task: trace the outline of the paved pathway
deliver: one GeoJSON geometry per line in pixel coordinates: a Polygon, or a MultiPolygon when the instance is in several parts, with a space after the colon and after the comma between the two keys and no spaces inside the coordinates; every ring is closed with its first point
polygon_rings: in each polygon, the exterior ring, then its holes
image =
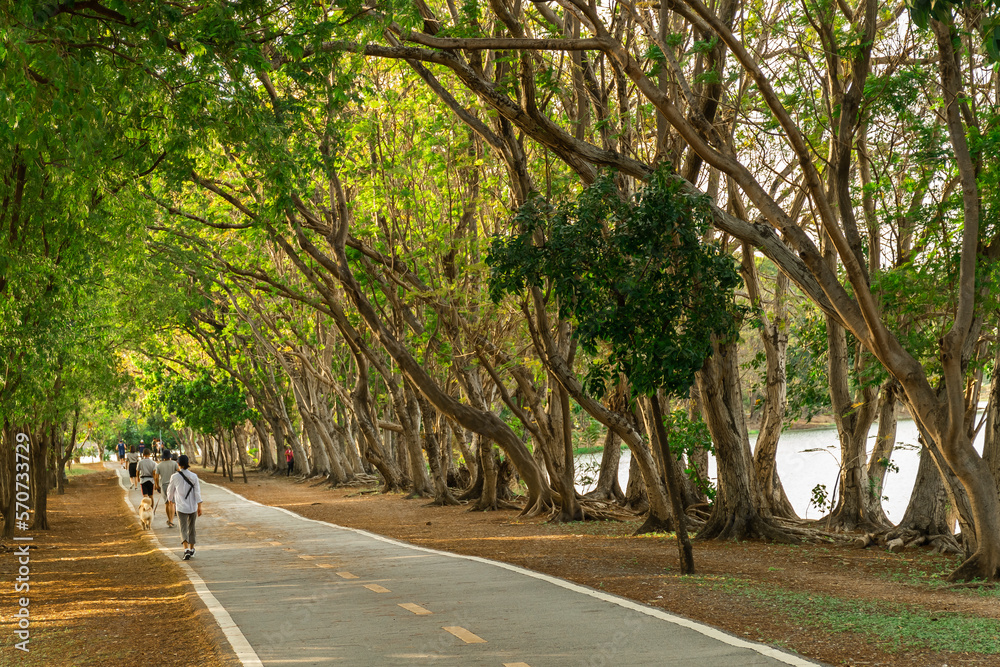
{"type": "MultiPolygon", "coordinates": [[[[764,645],[736,638],[710,627],[638,603],[502,563],[430,550],[360,531],[300,517],[285,510],[260,505],[218,486],[203,483],[204,514],[198,521],[197,555],[189,562],[178,561],[215,614],[245,666],[300,667],[311,665],[394,666],[444,665],[465,667],[657,666],[740,667],[818,664],[764,645]]],[[[155,515],[153,532],[170,554],[180,553],[179,530],[166,528],[162,502],[155,515]]],[[[133,507],[139,502],[139,491],[125,491],[133,507]]],[[[123,489],[129,486],[124,471],[120,471],[123,489]]]]}

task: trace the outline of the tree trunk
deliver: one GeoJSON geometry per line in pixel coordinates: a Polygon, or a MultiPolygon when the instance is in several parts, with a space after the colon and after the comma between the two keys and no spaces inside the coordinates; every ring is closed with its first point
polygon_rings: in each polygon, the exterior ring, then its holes
{"type": "Polygon", "coordinates": [[[401,437],[404,446],[412,483],[410,497],[429,497],[433,495],[431,488],[431,482],[427,472],[427,467],[421,445],[421,426],[423,422],[425,439],[427,432],[427,421],[422,419],[425,407],[429,409],[429,404],[420,400],[415,389],[404,379],[403,390],[404,400],[403,411],[397,411],[403,430],[401,437]]]}
{"type": "Polygon", "coordinates": [[[638,462],[635,456],[630,457],[629,475],[625,492],[625,507],[639,513],[646,513],[649,509],[649,503],[646,491],[646,486],[643,480],[643,475],[638,462]]]}
{"type": "Polygon", "coordinates": [[[991,473],[997,486],[1000,487],[1000,344],[997,344],[997,353],[988,401],[984,440],[983,458],[991,473]]]}
{"type": "Polygon", "coordinates": [[[237,452],[237,456],[241,466],[241,471],[244,483],[244,484],[248,484],[244,460],[246,456],[246,441],[245,437],[241,432],[234,430],[233,435],[237,452]]]}
{"type": "Polygon", "coordinates": [[[428,460],[431,469],[434,486],[434,496],[432,504],[444,506],[460,504],[451,493],[447,485],[447,470],[442,464],[442,458],[440,450],[444,445],[439,439],[434,424],[434,417],[430,406],[423,399],[420,404],[423,426],[424,441],[428,460]]]}
{"type": "Polygon", "coordinates": [[[477,434],[477,456],[481,482],[481,491],[477,500],[470,510],[477,511],[493,511],[499,509],[498,486],[498,472],[492,449],[492,443],[484,436],[477,434]]]}
{"type": "Polygon", "coordinates": [[[709,519],[697,535],[698,539],[728,539],[739,540],[759,538],[781,541],[795,541],[793,534],[777,525],[763,506],[761,492],[752,473],[752,458],[743,410],[742,393],[739,378],[736,341],[722,342],[713,339],[713,352],[697,375],[706,424],[715,445],[718,468],[718,488],[709,519]]]}
{"type": "Polygon", "coordinates": [[[681,574],[694,574],[693,550],[687,530],[687,519],[684,508],[676,458],[670,449],[659,398],[653,396],[644,398],[641,403],[646,423],[647,432],[651,433],[653,442],[657,445],[661,453],[669,496],[677,529],[676,528],[681,574]]]}
{"type": "Polygon", "coordinates": [[[580,521],[584,519],[584,513],[576,495],[573,454],[572,431],[572,422],[567,391],[550,375],[549,379],[548,406],[547,415],[549,423],[548,433],[551,437],[546,442],[538,444],[546,453],[546,464],[553,487],[558,494],[558,511],[551,519],[556,522],[580,521]]]}
{"type": "Polygon", "coordinates": [[[32,488],[31,490],[34,512],[32,530],[46,530],[50,528],[47,515],[48,474],[46,465],[51,436],[51,432],[54,428],[49,423],[44,423],[38,434],[31,441],[30,453],[31,463],[30,475],[32,488]]]}
{"type": "MultiPolygon", "coordinates": [[[[828,364],[831,401],[841,447],[841,466],[838,484],[839,494],[835,507],[825,524],[828,529],[851,531],[857,530],[868,531],[884,530],[887,526],[879,522],[880,513],[870,517],[868,510],[871,506],[867,464],[867,440],[868,432],[876,414],[876,389],[866,385],[858,392],[859,396],[853,398],[849,391],[848,354],[845,330],[831,317],[827,315],[828,364]]],[[[860,368],[862,349],[855,349],[855,369],[860,368]]],[[[857,381],[864,382],[865,378],[861,377],[857,381]]]]}
{"type": "Polygon", "coordinates": [[[766,366],[765,381],[765,396],[760,428],[753,455],[754,473],[768,509],[772,515],[785,518],[797,518],[797,514],[787,497],[777,471],[776,456],[780,436],[783,428],[787,402],[786,354],[788,342],[788,324],[785,307],[785,295],[789,282],[786,275],[779,273],[775,280],[775,289],[771,317],[764,314],[752,248],[745,244],[743,248],[743,274],[753,301],[761,310],[763,320],[759,332],[764,349],[766,366]]]}
{"type": "MultiPolygon", "coordinates": [[[[649,515],[636,534],[658,531],[670,531],[674,529],[665,487],[648,444],[637,429],[637,421],[633,415],[626,416],[620,412],[605,407],[586,392],[564,357],[559,353],[549,331],[540,325],[535,329],[532,319],[528,318],[528,323],[536,348],[543,363],[579,405],[598,421],[616,432],[628,446],[633,460],[640,471],[645,488],[649,515]]],[[[540,295],[535,294],[536,312],[539,312],[540,295]]]]}
{"type": "MultiPolygon", "coordinates": [[[[466,482],[468,489],[475,487],[479,482],[480,473],[474,443],[476,436],[459,427],[456,432],[456,440],[462,455],[462,459],[470,479],[466,482]],[[471,439],[472,443],[471,448],[468,440],[471,439]]],[[[463,499],[464,491],[458,499],[463,499]]]]}
{"type": "Polygon", "coordinates": [[[266,424],[258,421],[252,423],[258,442],[258,470],[273,471],[276,467],[271,451],[270,439],[266,424]]]}
{"type": "Polygon", "coordinates": [[[597,483],[594,489],[585,494],[585,498],[592,500],[625,503],[625,495],[622,491],[618,477],[618,472],[621,454],[617,435],[610,428],[606,433],[597,483]]]}
{"type": "MultiPolygon", "coordinates": [[[[286,448],[285,436],[285,432],[281,418],[277,415],[268,415],[268,421],[270,428],[270,432],[275,444],[276,456],[276,461],[284,461],[284,456],[286,448]]],[[[280,466],[276,462],[274,470],[281,472],[280,466]]]]}
{"type": "Polygon", "coordinates": [[[4,540],[13,537],[15,511],[16,507],[15,476],[18,471],[15,467],[16,463],[23,463],[23,460],[19,461],[16,456],[17,434],[21,432],[12,425],[5,417],[3,429],[0,433],[0,472],[0,510],[2,510],[3,526],[0,535],[4,540]]]}
{"type": "Polygon", "coordinates": [[[883,387],[878,404],[878,430],[875,444],[869,457],[867,469],[871,492],[867,495],[869,504],[867,514],[882,525],[891,525],[885,513],[882,504],[882,497],[886,473],[890,467],[892,454],[895,446],[897,421],[896,416],[896,395],[898,384],[894,381],[889,381],[883,387]]]}
{"type": "Polygon", "coordinates": [[[920,450],[918,471],[907,507],[903,517],[896,527],[888,531],[886,539],[902,538],[907,542],[922,536],[931,539],[944,537],[953,547],[956,552],[959,548],[953,537],[953,520],[948,497],[940,472],[927,446],[922,446],[920,450]]]}

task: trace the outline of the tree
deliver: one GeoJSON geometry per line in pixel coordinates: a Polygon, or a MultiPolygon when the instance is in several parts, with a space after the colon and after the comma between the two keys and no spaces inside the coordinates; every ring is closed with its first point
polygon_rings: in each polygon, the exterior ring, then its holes
{"type": "Polygon", "coordinates": [[[683,572],[694,573],[693,556],[687,534],[676,452],[671,451],[658,393],[672,396],[685,395],[712,349],[712,338],[737,335],[739,317],[732,295],[740,279],[730,258],[702,240],[711,222],[705,203],[684,194],[665,166],[654,174],[632,202],[623,200],[611,177],[601,178],[581,194],[577,202],[549,211],[541,200],[530,201],[518,214],[513,237],[495,239],[487,259],[492,268],[491,293],[495,300],[509,294],[534,293],[537,309],[542,288],[552,289],[561,316],[573,317],[573,334],[585,352],[594,357],[586,380],[597,396],[604,395],[617,373],[625,376],[635,392],[646,397],[642,404],[650,437],[657,446],[676,521],[683,572]]]}

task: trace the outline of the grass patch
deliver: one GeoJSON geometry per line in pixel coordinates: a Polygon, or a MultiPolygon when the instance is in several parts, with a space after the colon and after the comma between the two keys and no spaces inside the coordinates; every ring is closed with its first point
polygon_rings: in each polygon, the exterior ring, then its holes
{"type": "Polygon", "coordinates": [[[69,478],[85,475],[92,474],[99,471],[94,470],[83,467],[79,465],[74,465],[72,468],[68,467],[65,470],[65,475],[69,478]]]}
{"type": "MultiPolygon", "coordinates": [[[[574,448],[573,452],[574,456],[589,454],[603,453],[604,448],[603,445],[597,445],[592,447],[586,447],[574,448]]],[[[629,451],[626,445],[621,445],[619,449],[623,452],[629,451]]]]}
{"type": "Polygon", "coordinates": [[[919,649],[946,652],[969,652],[989,655],[1000,654],[1000,622],[994,619],[947,612],[933,612],[916,606],[877,601],[848,600],[826,595],[799,593],[775,587],[764,587],[744,581],[722,577],[703,577],[700,585],[711,588],[725,590],[763,604],[772,611],[794,619],[803,625],[817,628],[827,632],[852,632],[871,636],[884,651],[899,652],[919,649]]]}

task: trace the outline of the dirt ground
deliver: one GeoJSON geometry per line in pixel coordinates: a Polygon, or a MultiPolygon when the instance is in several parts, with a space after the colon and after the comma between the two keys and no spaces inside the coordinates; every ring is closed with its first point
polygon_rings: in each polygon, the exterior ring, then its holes
{"type": "MultiPolygon", "coordinates": [[[[513,511],[470,513],[463,507],[429,507],[426,500],[371,493],[372,489],[332,489],[321,483],[250,472],[248,485],[238,475],[234,483],[195,466],[204,480],[221,484],[257,502],[282,507],[311,518],[382,534],[418,545],[512,563],[632,599],[723,628],[734,635],[773,644],[831,664],[915,666],[1000,665],[1000,656],[896,649],[891,630],[880,636],[806,622],[801,615],[819,614],[828,596],[862,605],[905,605],[943,617],[960,613],[1000,620],[1000,597],[966,591],[940,590],[940,578],[958,564],[955,558],[918,551],[894,555],[878,548],[863,550],[844,546],[695,542],[696,577],[679,576],[676,542],[667,536],[631,537],[640,521],[551,524],[538,519],[521,521],[513,511]],[[755,588],[773,588],[802,594],[806,611],[788,615],[773,599],[745,593],[745,582],[753,582],[755,588]]],[[[1000,634],[1000,621],[990,627],[1000,634]]]]}
{"type": "Polygon", "coordinates": [[[216,624],[177,567],[153,546],[134,521],[115,478],[99,464],[85,465],[95,473],[70,478],[65,496],[50,492],[47,505],[51,530],[16,534],[34,536],[30,553],[30,591],[14,594],[13,583],[19,566],[13,542],[5,539],[0,547],[0,665],[34,667],[150,665],[164,664],[185,667],[234,667],[239,664],[228,652],[228,643],[220,643],[216,624]],[[21,596],[28,596],[30,618],[28,654],[16,649],[13,618],[21,596]]]}

